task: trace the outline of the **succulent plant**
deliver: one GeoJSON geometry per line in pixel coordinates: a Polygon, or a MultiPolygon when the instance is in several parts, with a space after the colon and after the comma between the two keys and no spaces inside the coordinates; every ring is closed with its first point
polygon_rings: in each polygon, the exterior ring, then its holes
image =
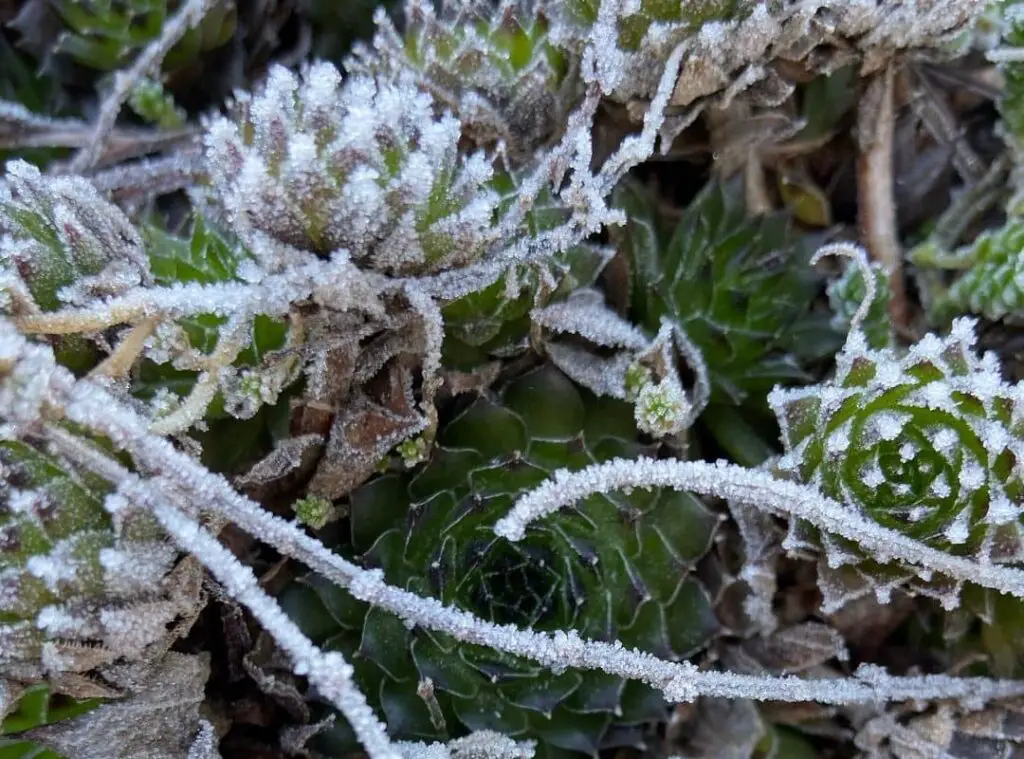
{"type": "Polygon", "coordinates": [[[0,679],[22,687],[47,682],[55,691],[81,698],[118,696],[118,689],[103,681],[104,670],[117,664],[141,661],[167,648],[174,639],[171,624],[195,611],[202,578],[190,560],[178,563],[178,551],[166,541],[154,520],[147,515],[127,508],[115,520],[104,506],[110,490],[105,483],[22,441],[0,441],[0,463],[3,486],[0,498],[0,679]]]}
{"type": "Polygon", "coordinates": [[[5,274],[3,286],[8,310],[21,311],[28,309],[54,310],[89,293],[110,294],[150,280],[147,257],[140,236],[126,216],[115,206],[104,199],[86,179],[75,177],[51,177],[42,175],[38,169],[22,161],[7,164],[5,180],[0,186],[0,271],[5,274]]]}
{"type": "MultiPolygon", "coordinates": [[[[1024,556],[1020,503],[1024,493],[1024,419],[1020,390],[1003,382],[995,355],[976,356],[973,322],[963,319],[955,321],[948,337],[926,336],[901,357],[888,349],[869,349],[862,334],[855,331],[838,357],[835,377],[824,384],[797,389],[776,389],[769,398],[781,426],[786,453],[776,465],[780,473],[816,487],[881,524],[943,551],[994,563],[1020,561],[1024,556]]],[[[867,556],[842,540],[822,535],[829,569],[851,569],[881,594],[908,581],[921,592],[939,597],[948,606],[956,606],[961,588],[941,578],[916,577],[885,563],[899,557],[867,556]]],[[[839,604],[826,593],[826,605],[839,604]]]]}
{"type": "Polygon", "coordinates": [[[795,234],[787,217],[780,214],[748,219],[737,186],[713,183],[690,204],[674,229],[667,229],[654,212],[651,199],[638,186],[624,186],[617,192],[617,203],[629,216],[619,249],[629,266],[629,308],[631,319],[654,335],[664,316],[673,319],[702,352],[712,383],[712,402],[743,403],[749,399],[757,404],[776,383],[802,383],[812,379],[805,367],[830,354],[841,344],[841,334],[830,322],[830,314],[814,307],[824,283],[809,265],[812,250],[808,241],[795,234]]]}
{"type": "Polygon", "coordinates": [[[568,75],[570,64],[566,54],[548,42],[548,19],[530,2],[505,2],[500,13],[495,13],[492,2],[442,2],[437,11],[429,4],[408,4],[403,34],[398,32],[386,16],[378,15],[378,29],[373,48],[359,45],[349,68],[371,72],[389,71],[391,76],[408,70],[461,119],[464,133],[480,145],[502,140],[514,156],[530,158],[540,145],[555,136],[578,89],[576,79],[568,75]]]}
{"type": "MultiPolygon", "coordinates": [[[[126,65],[134,54],[159,36],[167,19],[183,4],[182,0],[29,0],[12,24],[33,40],[49,25],[40,23],[41,14],[46,14],[46,5],[58,18],[58,36],[54,45],[43,53],[48,59],[51,54],[65,54],[78,64],[101,71],[110,71],[126,65]]],[[[235,0],[217,0],[197,27],[190,29],[164,60],[164,69],[169,71],[194,61],[200,53],[224,45],[233,37],[236,25],[235,0]]]]}
{"type": "MultiPolygon", "coordinates": [[[[534,527],[519,544],[494,537],[493,526],[519,496],[560,468],[576,469],[599,460],[653,452],[637,443],[632,407],[620,401],[599,398],[579,389],[549,364],[512,381],[497,399],[479,398],[443,428],[429,463],[413,474],[384,474],[351,494],[347,535],[338,549],[357,555],[366,566],[380,567],[388,581],[468,610],[490,621],[549,631],[572,629],[589,638],[620,641],[671,660],[700,652],[718,628],[709,595],[691,570],[709,547],[718,519],[690,494],[659,490],[597,496],[534,527]]],[[[398,619],[348,599],[314,576],[286,591],[282,603],[312,637],[352,655],[356,673],[397,735],[417,738],[442,736],[444,723],[450,731],[493,729],[508,735],[540,738],[539,757],[591,755],[603,747],[639,744],[643,725],[667,716],[660,698],[647,688],[594,672],[547,672],[522,660],[419,629],[408,630],[398,619]],[[432,696],[417,696],[418,684],[432,682],[432,696]]]]}
{"type": "Polygon", "coordinates": [[[488,187],[494,173],[490,162],[484,154],[459,155],[460,123],[451,115],[435,116],[432,97],[417,90],[408,76],[395,83],[357,75],[343,83],[340,73],[331,64],[319,63],[307,68],[300,79],[283,67],[273,67],[262,95],[239,95],[235,120],[217,119],[206,132],[206,150],[216,198],[243,239],[254,229],[282,242],[322,255],[344,248],[355,261],[379,271],[404,274],[430,272],[476,260],[495,239],[494,218],[499,196],[488,187]]]}
{"type": "MultiPolygon", "coordinates": [[[[621,48],[632,51],[637,51],[652,25],[659,25],[677,37],[696,31],[704,22],[737,20],[748,12],[751,4],[745,0],[700,0],[690,3],[673,0],[640,0],[628,11],[623,14],[618,22],[618,43],[621,48]]],[[[571,0],[564,4],[564,12],[580,25],[589,26],[596,22],[601,9],[601,0],[571,0]]]]}
{"type": "Polygon", "coordinates": [[[914,252],[914,260],[920,264],[960,270],[950,287],[938,296],[930,309],[930,317],[937,322],[948,321],[953,315],[967,313],[977,314],[994,321],[1005,319],[1019,321],[1024,314],[1024,265],[1020,253],[1024,243],[1024,217],[1010,216],[1002,226],[983,232],[972,243],[947,256],[927,243],[914,252]]]}

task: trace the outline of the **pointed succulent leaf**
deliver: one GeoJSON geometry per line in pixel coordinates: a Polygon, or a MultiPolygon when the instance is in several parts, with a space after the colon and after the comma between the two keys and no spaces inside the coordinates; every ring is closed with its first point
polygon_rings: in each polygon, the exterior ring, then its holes
{"type": "Polygon", "coordinates": [[[951,258],[963,271],[934,306],[931,316],[936,320],[947,321],[950,314],[973,313],[994,321],[1003,319],[1018,320],[1024,315],[1024,264],[1020,252],[1024,246],[1024,219],[1013,215],[1000,227],[984,232],[969,245],[958,251],[951,258]]]}
{"type": "MultiPolygon", "coordinates": [[[[59,36],[52,52],[68,56],[81,65],[101,71],[110,71],[128,64],[133,56],[148,44],[159,37],[167,20],[182,5],[181,0],[48,0],[61,24],[59,36]]],[[[224,0],[217,0],[207,12],[197,27],[188,30],[181,41],[169,52],[164,61],[164,70],[171,71],[195,61],[200,53],[226,44],[234,34],[237,22],[235,3],[224,0]]]]}

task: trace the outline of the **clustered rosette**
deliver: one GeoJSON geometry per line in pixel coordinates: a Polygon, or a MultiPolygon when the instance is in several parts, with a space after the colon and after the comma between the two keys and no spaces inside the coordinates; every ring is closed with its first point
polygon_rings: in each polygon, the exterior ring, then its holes
{"type": "MultiPolygon", "coordinates": [[[[945,339],[929,334],[900,356],[891,349],[868,349],[863,333],[855,331],[838,357],[835,377],[824,384],[796,389],[777,389],[768,397],[780,424],[786,453],[776,464],[779,473],[819,487],[824,494],[859,511],[880,524],[943,551],[993,562],[1016,562],[1024,559],[1021,525],[1024,478],[1024,398],[1019,387],[1003,382],[995,354],[976,355],[973,321],[960,318],[945,339]]],[[[920,592],[938,597],[949,607],[957,604],[961,587],[946,578],[921,576],[894,564],[870,560],[855,547],[831,535],[818,535],[827,558],[822,577],[826,607],[837,607],[856,594],[873,590],[884,596],[888,590],[908,583],[920,592]]],[[[814,541],[805,524],[796,523],[788,543],[792,547],[814,541]]]]}
{"type": "Polygon", "coordinates": [[[208,127],[205,142],[214,199],[244,241],[254,243],[253,232],[324,257],[342,248],[358,264],[390,274],[416,274],[436,271],[476,261],[499,236],[496,224],[499,196],[491,187],[494,172],[491,158],[482,153],[463,154],[459,152],[460,122],[449,114],[437,114],[433,97],[419,90],[408,74],[391,79],[356,76],[344,80],[335,66],[321,61],[305,68],[300,77],[279,65],[271,70],[261,95],[238,94],[232,118],[218,118],[208,127]]]}
{"type": "MultiPolygon", "coordinates": [[[[710,595],[693,570],[710,546],[719,520],[696,496],[667,489],[599,494],[532,526],[523,541],[513,543],[495,535],[494,526],[519,497],[564,468],[575,470],[607,459],[652,454],[652,447],[639,442],[630,404],[582,391],[552,365],[545,365],[509,383],[497,399],[479,398],[442,429],[430,461],[415,473],[387,473],[354,492],[350,499],[348,528],[337,546],[367,566],[381,568],[388,582],[463,608],[488,621],[551,632],[575,630],[585,637],[622,643],[674,661],[703,650],[718,629],[710,595]]],[[[314,640],[347,653],[361,685],[398,737],[421,740],[442,738],[469,730],[494,730],[510,736],[539,738],[538,758],[574,757],[614,746],[641,745],[644,724],[663,720],[668,710],[659,696],[647,687],[594,671],[551,672],[531,662],[419,628],[407,629],[399,619],[352,600],[314,575],[291,587],[281,599],[287,611],[314,640]],[[429,679],[433,693],[426,699],[416,688],[429,679]]],[[[347,755],[343,727],[321,737],[318,749],[330,755],[347,755]]]]}
{"type": "Polygon", "coordinates": [[[566,113],[581,89],[578,78],[570,75],[571,64],[568,56],[548,42],[549,22],[533,1],[525,0],[506,2],[498,14],[489,0],[466,0],[456,3],[442,3],[435,9],[431,3],[411,3],[406,8],[406,18],[401,33],[385,14],[378,14],[373,46],[356,44],[354,55],[346,64],[347,70],[396,77],[409,72],[425,90],[435,93],[462,123],[464,135],[480,146],[502,141],[511,156],[522,161],[531,160],[539,147],[556,137],[566,120],[566,113]]]}

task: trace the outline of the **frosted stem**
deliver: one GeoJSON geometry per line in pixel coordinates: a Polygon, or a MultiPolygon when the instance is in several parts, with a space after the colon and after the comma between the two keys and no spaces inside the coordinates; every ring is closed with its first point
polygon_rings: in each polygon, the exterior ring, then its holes
{"type": "Polygon", "coordinates": [[[643,459],[635,460],[618,459],[570,473],[563,470],[517,502],[511,513],[495,524],[495,533],[514,542],[523,539],[528,524],[591,495],[627,488],[667,487],[694,492],[702,496],[738,501],[762,509],[805,520],[825,532],[843,537],[866,547],[879,562],[897,560],[965,582],[970,582],[1024,599],[1024,570],[995,564],[977,562],[932,548],[864,517],[821,493],[813,487],[776,479],[766,472],[746,469],[732,464],[643,459]]]}
{"type": "Polygon", "coordinates": [[[163,25],[161,35],[148,44],[127,70],[114,75],[112,89],[105,96],[88,143],[72,160],[70,167],[72,173],[84,173],[96,164],[104,143],[115,124],[121,108],[140,79],[148,75],[161,64],[164,58],[192,27],[198,25],[215,0],[189,0],[176,14],[163,25]]]}

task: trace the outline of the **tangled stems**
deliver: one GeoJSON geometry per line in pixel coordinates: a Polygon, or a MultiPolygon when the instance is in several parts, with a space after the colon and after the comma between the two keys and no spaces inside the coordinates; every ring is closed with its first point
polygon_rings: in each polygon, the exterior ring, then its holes
{"type": "MultiPolygon", "coordinates": [[[[164,439],[149,433],[147,422],[90,380],[77,380],[66,370],[55,365],[48,349],[29,344],[6,320],[0,322],[0,361],[5,377],[0,412],[18,428],[62,417],[109,438],[119,448],[131,454],[139,470],[150,474],[145,480],[122,481],[133,505],[153,511],[178,503],[206,508],[289,556],[299,560],[358,599],[395,614],[408,623],[443,632],[462,641],[486,646],[557,668],[598,669],[620,677],[639,680],[663,692],[669,701],[690,701],[701,695],[780,701],[815,701],[823,703],[857,703],[936,698],[968,698],[976,701],[1024,694],[1024,683],[939,676],[901,678],[885,675],[870,667],[851,680],[806,680],[796,677],[762,677],[703,671],[686,662],[669,662],[617,643],[587,640],[572,632],[549,634],[486,622],[467,612],[386,584],[380,571],[362,569],[329,550],[295,524],[270,514],[164,439]]],[[[836,530],[880,548],[890,532],[852,516],[811,489],[777,481],[762,473],[729,466],[640,460],[604,464],[547,483],[518,504],[513,513],[501,522],[501,532],[515,538],[530,520],[591,493],[633,486],[662,485],[757,502],[814,519],[836,530]]],[[[924,547],[895,534],[885,553],[895,550],[920,563],[1024,596],[1024,572],[1004,568],[984,567],[924,547]]],[[[43,422],[64,454],[106,477],[112,476],[107,457],[79,439],[51,434],[57,427],[51,422],[43,422]]],[[[216,565],[221,559],[212,541],[196,539],[187,546],[205,566],[216,565]]],[[[266,612],[272,622],[281,610],[266,612]]]]}

